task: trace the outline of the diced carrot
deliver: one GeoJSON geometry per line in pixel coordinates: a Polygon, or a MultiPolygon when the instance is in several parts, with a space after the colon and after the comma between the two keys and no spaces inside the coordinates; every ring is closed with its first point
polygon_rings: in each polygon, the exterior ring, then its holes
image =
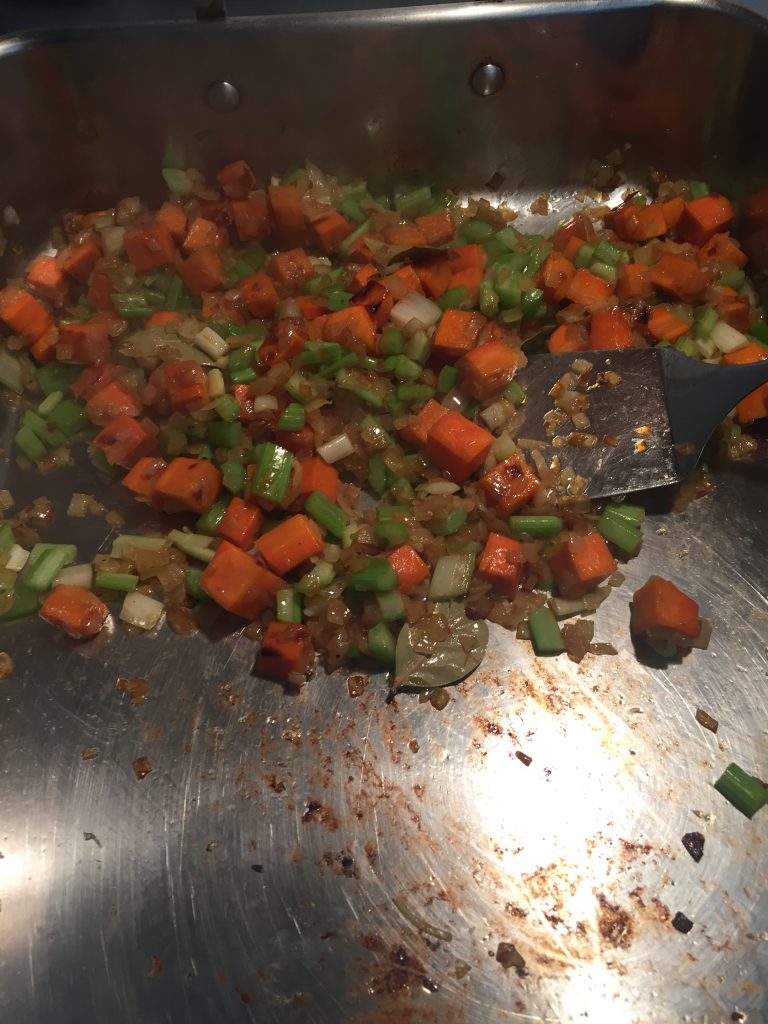
{"type": "Polygon", "coordinates": [[[628,203],[611,214],[607,220],[620,239],[633,242],[644,242],[666,234],[668,227],[663,203],[656,203],[645,205],[640,205],[628,203]]]}
{"type": "Polygon", "coordinates": [[[426,244],[426,239],[422,231],[415,224],[395,224],[384,228],[382,233],[384,241],[391,245],[402,246],[422,246],[426,244]]]}
{"type": "Polygon", "coordinates": [[[694,637],[699,634],[701,627],[698,604],[669,581],[655,575],[650,577],[646,583],[634,593],[630,607],[630,630],[633,635],[641,635],[654,630],[667,630],[689,637],[694,637]]]}
{"type": "Polygon", "coordinates": [[[747,256],[734,239],[726,233],[719,233],[712,236],[699,250],[698,258],[700,263],[715,262],[730,264],[738,268],[743,268],[748,260],[747,256]]]}
{"type": "Polygon", "coordinates": [[[55,258],[49,255],[40,255],[32,264],[27,272],[27,283],[36,293],[58,305],[62,304],[67,294],[69,285],[65,275],[55,258]]]}
{"type": "Polygon", "coordinates": [[[306,625],[274,621],[270,622],[263,636],[257,663],[258,673],[271,678],[284,679],[295,676],[307,676],[313,670],[315,655],[311,633],[306,625]]]}
{"type": "Polygon", "coordinates": [[[155,215],[155,219],[166,227],[175,242],[181,242],[186,234],[187,216],[181,206],[171,202],[164,202],[155,215]]]}
{"type": "Polygon", "coordinates": [[[368,313],[376,328],[380,328],[388,319],[394,304],[394,300],[390,291],[379,281],[370,280],[353,297],[350,304],[362,306],[368,313]]]}
{"type": "Polygon", "coordinates": [[[303,514],[297,514],[285,520],[263,534],[257,541],[257,549],[269,568],[278,575],[282,576],[311,557],[320,553],[324,546],[322,531],[316,523],[303,514]]]}
{"type": "Polygon", "coordinates": [[[670,294],[684,302],[691,302],[700,296],[709,286],[709,280],[697,264],[694,259],[676,254],[664,253],[652,269],[652,280],[655,286],[661,290],[670,294]]]}
{"type": "Polygon", "coordinates": [[[451,249],[447,253],[453,272],[458,273],[464,270],[473,269],[478,269],[483,273],[487,263],[487,254],[485,249],[479,244],[469,244],[451,249]]]}
{"type": "Polygon", "coordinates": [[[226,275],[221,255],[217,249],[210,247],[200,249],[190,255],[181,265],[180,274],[188,288],[197,294],[214,291],[224,283],[226,275]]]}
{"type": "Polygon", "coordinates": [[[282,247],[288,249],[302,246],[306,238],[306,222],[298,190],[294,184],[268,187],[268,198],[275,226],[276,235],[282,247]]]}
{"type": "Polygon", "coordinates": [[[430,426],[427,437],[426,453],[435,464],[457,482],[462,482],[482,466],[495,440],[493,434],[468,419],[457,412],[449,411],[430,426]]]}
{"type": "Polygon", "coordinates": [[[258,240],[262,241],[268,238],[270,233],[270,220],[269,209],[265,193],[259,192],[247,199],[231,202],[232,217],[237,234],[240,241],[258,240]]]}
{"type": "Polygon", "coordinates": [[[225,513],[216,530],[216,535],[232,543],[245,550],[251,548],[263,524],[263,513],[261,509],[235,495],[230,502],[225,513]]]}
{"type": "Polygon", "coordinates": [[[490,341],[475,348],[462,357],[458,364],[462,389],[471,396],[481,401],[489,398],[503,390],[512,379],[519,365],[519,352],[502,341],[490,341]]]}
{"type": "Polygon", "coordinates": [[[450,286],[453,273],[450,262],[445,256],[421,263],[414,266],[415,272],[419,279],[425,294],[436,299],[444,295],[450,286]]]}
{"type": "Polygon", "coordinates": [[[193,220],[185,237],[182,247],[185,253],[190,254],[206,247],[223,248],[227,245],[227,239],[226,232],[215,223],[200,216],[193,220]]]}
{"type": "Polygon", "coordinates": [[[102,451],[110,464],[130,468],[140,457],[148,455],[156,445],[156,432],[141,423],[131,416],[121,414],[106,425],[94,439],[93,444],[102,451]]]}
{"type": "Polygon", "coordinates": [[[78,640],[88,639],[97,635],[102,628],[109,614],[109,608],[94,594],[85,588],[59,584],[52,589],[43,602],[39,611],[40,617],[49,623],[63,630],[68,636],[78,640]]]}
{"type": "Polygon", "coordinates": [[[677,235],[683,240],[701,247],[714,235],[727,229],[733,221],[734,209],[729,200],[721,195],[711,193],[705,196],[686,202],[684,211],[677,225],[677,235]]]}
{"type": "Polygon", "coordinates": [[[29,293],[20,289],[16,286],[8,286],[0,292],[0,317],[10,330],[29,344],[35,342],[48,332],[53,325],[53,320],[44,306],[29,293]]]}
{"type": "Polygon", "coordinates": [[[352,244],[347,243],[346,252],[346,262],[360,262],[369,263],[374,260],[374,256],[367,242],[378,238],[372,233],[367,233],[356,239],[352,244]]]}
{"type": "Polygon", "coordinates": [[[747,233],[761,228],[768,227],[768,187],[749,193],[743,200],[741,209],[744,228],[747,233]]]}
{"type": "Polygon", "coordinates": [[[398,430],[402,438],[416,447],[424,449],[427,443],[427,436],[432,426],[447,413],[446,408],[433,399],[429,399],[417,413],[410,416],[405,426],[398,430]]]}
{"type": "Polygon", "coordinates": [[[139,459],[122,480],[122,484],[131,491],[139,500],[143,500],[153,505],[158,505],[158,500],[155,493],[157,482],[167,467],[167,463],[159,457],[153,456],[139,459]]]}
{"type": "Polygon", "coordinates": [[[337,470],[320,457],[299,458],[302,475],[299,491],[300,497],[319,491],[335,502],[337,498],[339,475],[337,470]]]}
{"type": "Polygon", "coordinates": [[[371,353],[375,352],[376,347],[374,323],[366,308],[360,305],[352,305],[344,309],[329,313],[325,319],[323,334],[324,341],[337,342],[348,347],[352,343],[362,345],[371,353]]]}
{"type": "Polygon", "coordinates": [[[484,271],[479,267],[470,267],[458,271],[452,274],[449,283],[449,288],[466,288],[469,293],[474,297],[484,277],[484,271]]]}
{"type": "Polygon", "coordinates": [[[268,267],[269,273],[288,289],[299,290],[303,284],[315,275],[315,271],[304,249],[300,248],[295,248],[290,250],[277,253],[271,259],[268,267]]]}
{"type": "Polygon", "coordinates": [[[565,291],[565,297],[574,303],[589,308],[596,304],[601,303],[610,295],[612,288],[610,284],[587,269],[579,268],[575,272],[565,291]]]}
{"type": "Polygon", "coordinates": [[[521,583],[525,561],[524,551],[520,542],[492,531],[489,535],[477,565],[477,574],[503,591],[508,598],[513,598],[521,583]]]}
{"type": "Polygon", "coordinates": [[[575,273],[575,268],[571,261],[556,251],[549,254],[540,271],[539,282],[547,302],[560,302],[565,298],[568,287],[575,273]]]}
{"type": "Polygon", "coordinates": [[[653,288],[651,267],[646,265],[633,263],[627,264],[620,263],[617,268],[618,274],[615,290],[616,296],[623,299],[640,298],[650,298],[653,294],[653,288]]]}
{"type": "Polygon", "coordinates": [[[107,327],[104,323],[90,321],[81,323],[62,324],[59,330],[56,348],[57,357],[61,362],[70,363],[93,363],[106,362],[109,358],[111,349],[107,327]]]}
{"type": "Polygon", "coordinates": [[[566,598],[575,598],[592,591],[614,573],[617,563],[600,533],[594,532],[584,535],[573,535],[567,540],[561,543],[549,557],[549,564],[554,576],[559,592],[566,598]]]}
{"type": "Polygon", "coordinates": [[[95,239],[91,237],[78,243],[69,245],[59,252],[58,261],[62,271],[83,284],[87,281],[96,263],[101,257],[102,253],[95,239]]]}
{"type": "Polygon", "coordinates": [[[415,217],[415,224],[423,234],[426,244],[436,246],[442,245],[452,241],[454,234],[454,225],[450,213],[446,211],[438,211],[433,213],[415,217]]]}
{"type": "Polygon", "coordinates": [[[240,159],[226,165],[216,174],[216,180],[227,197],[234,200],[245,200],[255,183],[255,177],[250,167],[244,160],[240,159]]]}
{"type": "Polygon", "coordinates": [[[259,271],[241,281],[238,286],[240,293],[248,311],[256,318],[265,318],[270,317],[274,314],[279,298],[275,285],[271,277],[263,271],[259,271]]]}
{"type": "Polygon", "coordinates": [[[114,285],[109,275],[101,271],[94,270],[90,277],[88,290],[86,296],[87,302],[97,310],[102,311],[108,311],[113,310],[113,303],[114,285]]]}
{"type": "Polygon", "coordinates": [[[74,395],[87,401],[114,379],[114,368],[109,365],[92,365],[83,370],[71,385],[71,389],[74,395]]]}
{"type": "Polygon", "coordinates": [[[358,291],[373,277],[378,275],[379,271],[377,267],[373,264],[367,264],[362,266],[355,272],[351,282],[350,290],[354,293],[358,291]]]}
{"type": "Polygon", "coordinates": [[[585,214],[578,214],[557,229],[551,239],[553,248],[564,252],[570,259],[584,242],[592,242],[596,236],[593,224],[585,214]],[[571,245],[571,252],[566,254],[565,250],[575,238],[579,243],[574,250],[571,245]]]}
{"type": "Polygon", "coordinates": [[[590,329],[590,348],[595,350],[632,348],[632,334],[631,327],[628,317],[618,309],[608,311],[596,311],[592,313],[590,329]]]}
{"type": "Polygon", "coordinates": [[[141,404],[135,393],[116,381],[112,380],[90,397],[86,403],[85,412],[90,422],[101,426],[105,426],[121,414],[134,417],[139,415],[141,411],[141,404]]]}
{"type": "MultiPolygon", "coordinates": [[[[736,418],[739,424],[746,425],[756,420],[768,416],[768,384],[764,384],[738,402],[736,409],[736,418]]],[[[756,342],[752,342],[722,357],[722,362],[728,365],[743,365],[759,361],[768,358],[768,349],[756,342]]]]}
{"type": "Polygon", "coordinates": [[[173,503],[176,507],[188,510],[199,515],[208,510],[220,493],[222,476],[220,471],[208,460],[183,457],[175,457],[168,465],[156,485],[156,495],[165,501],[173,503]]]}
{"type": "Polygon", "coordinates": [[[740,294],[734,289],[730,287],[722,287],[720,298],[717,308],[720,318],[735,329],[744,333],[750,328],[752,317],[752,309],[748,297],[740,294]]]}
{"type": "Polygon", "coordinates": [[[37,362],[42,363],[47,363],[53,360],[55,355],[59,332],[55,326],[52,327],[28,348],[30,352],[37,362]]]}
{"type": "Polygon", "coordinates": [[[671,231],[677,224],[685,209],[685,202],[681,197],[677,196],[663,203],[664,215],[668,231],[671,231]]]}
{"type": "MultiPolygon", "coordinates": [[[[165,327],[171,324],[183,321],[183,315],[175,311],[156,311],[150,315],[146,322],[146,328],[161,327],[165,327]]],[[[205,313],[202,314],[205,320],[205,313]]]]}
{"type": "Polygon", "coordinates": [[[562,255],[567,259],[572,262],[576,254],[584,243],[582,239],[573,235],[566,243],[562,251],[562,255]]]}
{"type": "Polygon", "coordinates": [[[647,326],[648,332],[658,341],[674,342],[688,333],[691,329],[691,325],[678,317],[667,307],[663,305],[658,305],[651,308],[647,326]]]}
{"type": "Polygon", "coordinates": [[[335,252],[340,244],[352,232],[352,225],[342,214],[334,210],[311,224],[312,233],[322,251],[328,254],[335,252]]]}
{"type": "Polygon", "coordinates": [[[454,362],[473,349],[476,345],[479,334],[487,322],[485,317],[480,313],[456,309],[449,309],[444,312],[433,338],[432,353],[436,358],[449,362],[454,362]]]}
{"type": "Polygon", "coordinates": [[[166,363],[164,369],[165,382],[172,410],[178,412],[183,412],[198,408],[206,404],[209,399],[207,376],[205,369],[194,360],[180,360],[166,363]]]}
{"type": "Polygon", "coordinates": [[[500,463],[478,481],[478,487],[484,493],[486,500],[495,506],[502,515],[508,516],[527,504],[540,487],[540,480],[519,453],[515,453],[500,463]]]}
{"type": "Polygon", "coordinates": [[[430,576],[430,568],[410,544],[404,544],[389,553],[387,557],[397,576],[397,589],[408,594],[414,590],[430,576]]]}
{"type": "Polygon", "coordinates": [[[125,251],[131,263],[140,271],[145,271],[158,269],[173,263],[176,255],[176,250],[173,239],[169,230],[165,223],[158,221],[153,221],[126,232],[124,240],[125,251]]]}
{"type": "Polygon", "coordinates": [[[550,335],[547,341],[548,350],[553,353],[583,351],[589,348],[589,340],[583,324],[569,323],[563,323],[550,335]]]}
{"type": "Polygon", "coordinates": [[[256,620],[267,607],[273,604],[275,594],[283,585],[283,581],[263,567],[252,557],[240,548],[223,539],[200,578],[200,586],[211,598],[227,610],[246,619],[256,620]]]}
{"type": "Polygon", "coordinates": [[[423,289],[420,281],[413,267],[409,263],[395,272],[383,278],[383,282],[391,291],[397,301],[413,291],[423,295],[423,289]]]}
{"type": "Polygon", "coordinates": [[[327,310],[327,301],[323,296],[303,295],[294,296],[302,317],[311,320],[323,315],[327,310]]]}

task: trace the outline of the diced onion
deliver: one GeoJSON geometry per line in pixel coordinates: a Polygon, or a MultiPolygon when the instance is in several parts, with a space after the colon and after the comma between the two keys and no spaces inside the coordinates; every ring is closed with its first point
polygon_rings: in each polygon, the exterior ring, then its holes
{"type": "Polygon", "coordinates": [[[151,630],[158,624],[165,608],[162,603],[139,592],[135,591],[126,595],[119,616],[122,621],[144,630],[151,630]]]}
{"type": "Polygon", "coordinates": [[[225,394],[225,382],[222,372],[218,369],[211,369],[207,375],[207,380],[209,399],[215,399],[221,397],[225,394]]]}
{"type": "Polygon", "coordinates": [[[460,491],[460,485],[447,480],[431,480],[417,486],[416,490],[419,494],[434,495],[444,495],[446,496],[455,494],[460,491]]]}
{"type": "Polygon", "coordinates": [[[90,563],[84,563],[67,567],[62,569],[55,581],[55,585],[77,586],[87,589],[91,589],[93,580],[93,570],[90,563]]]}
{"type": "Polygon", "coordinates": [[[443,406],[451,411],[460,412],[467,404],[467,400],[463,394],[455,389],[448,392],[444,397],[441,402],[443,406]]]}
{"type": "Polygon", "coordinates": [[[14,544],[10,550],[5,563],[5,568],[15,572],[19,572],[23,569],[27,562],[29,557],[29,552],[17,544],[14,544]]]}
{"type": "Polygon", "coordinates": [[[276,315],[279,319],[290,318],[301,318],[301,310],[295,298],[287,298],[278,302],[276,310],[276,315]]]}
{"type": "Polygon", "coordinates": [[[696,339],[696,344],[702,356],[706,359],[712,359],[717,353],[717,345],[710,339],[696,339]]]}
{"type": "Polygon", "coordinates": [[[252,409],[254,414],[265,412],[273,412],[278,410],[279,404],[277,397],[273,395],[263,395],[252,398],[252,409]]]}
{"type": "Polygon", "coordinates": [[[345,432],[336,436],[318,448],[317,452],[327,463],[332,464],[353,454],[355,450],[352,441],[345,432]]]}
{"type": "Polygon", "coordinates": [[[109,227],[104,229],[101,233],[104,252],[106,256],[112,257],[120,255],[123,251],[124,245],[125,227],[109,227]]]}
{"type": "Polygon", "coordinates": [[[564,618],[570,617],[581,613],[588,610],[584,598],[567,599],[559,597],[555,597],[549,600],[549,606],[552,611],[557,617],[564,618]]]}
{"type": "Polygon", "coordinates": [[[440,318],[442,311],[438,305],[421,294],[414,292],[407,295],[395,304],[390,314],[391,321],[399,328],[403,328],[412,321],[418,321],[421,327],[426,328],[433,326],[440,318]]]}
{"type": "Polygon", "coordinates": [[[196,333],[194,337],[194,341],[198,348],[199,348],[213,359],[217,359],[227,355],[231,348],[223,337],[207,326],[196,333]]]}
{"type": "Polygon", "coordinates": [[[491,450],[492,454],[497,461],[503,461],[515,453],[518,449],[510,434],[505,430],[498,436],[493,445],[491,450]]]}
{"type": "Polygon", "coordinates": [[[509,405],[504,400],[500,400],[480,411],[479,416],[486,424],[491,431],[498,429],[509,419],[509,405]]]}
{"type": "Polygon", "coordinates": [[[748,341],[747,337],[743,334],[721,320],[711,332],[710,338],[721,352],[726,354],[737,350],[747,345],[748,341]]]}

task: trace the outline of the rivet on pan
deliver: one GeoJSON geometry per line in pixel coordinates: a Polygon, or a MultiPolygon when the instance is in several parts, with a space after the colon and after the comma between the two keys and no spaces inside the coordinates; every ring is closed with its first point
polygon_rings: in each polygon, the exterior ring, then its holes
{"type": "Polygon", "coordinates": [[[482,96],[489,96],[494,94],[500,90],[504,82],[505,75],[502,67],[496,64],[490,63],[479,65],[473,73],[470,80],[471,86],[475,93],[482,96]]]}
{"type": "Polygon", "coordinates": [[[231,83],[227,81],[219,81],[211,85],[207,91],[207,102],[211,109],[217,112],[232,112],[237,109],[240,103],[240,94],[238,89],[231,83]]]}

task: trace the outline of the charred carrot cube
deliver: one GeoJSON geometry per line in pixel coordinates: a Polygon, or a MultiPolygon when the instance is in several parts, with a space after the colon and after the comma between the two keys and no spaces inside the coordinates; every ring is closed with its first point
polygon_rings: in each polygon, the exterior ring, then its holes
{"type": "MultiPolygon", "coordinates": [[[[737,403],[736,418],[739,424],[746,425],[756,420],[768,416],[768,384],[764,384],[737,403]]],[[[768,349],[757,343],[753,342],[733,352],[725,354],[722,359],[723,363],[730,365],[740,365],[752,363],[768,358],[768,349]]]]}
{"type": "Polygon", "coordinates": [[[426,244],[426,239],[422,231],[414,224],[396,224],[385,227],[382,233],[384,241],[391,245],[402,246],[422,246],[426,244]]]}
{"type": "Polygon", "coordinates": [[[88,238],[80,242],[67,246],[58,254],[58,261],[62,271],[83,284],[87,281],[96,263],[102,255],[101,250],[94,238],[88,238]]]}
{"type": "Polygon", "coordinates": [[[238,497],[233,497],[227,509],[216,530],[216,535],[228,541],[245,550],[251,548],[263,524],[263,513],[258,507],[238,497]]]}
{"type": "Polygon", "coordinates": [[[166,224],[160,221],[154,221],[126,232],[124,240],[125,251],[131,263],[140,271],[159,269],[173,263],[176,254],[176,250],[172,236],[166,224]]]}
{"type": "Polygon", "coordinates": [[[281,576],[323,550],[324,544],[322,532],[319,526],[303,514],[297,514],[282,522],[262,535],[257,542],[257,549],[269,568],[277,574],[281,576]]]}
{"type": "Polygon", "coordinates": [[[139,415],[141,411],[141,404],[136,394],[116,381],[112,380],[94,394],[86,403],[85,412],[90,422],[101,426],[105,426],[121,414],[134,417],[139,415]]]}
{"type": "Polygon", "coordinates": [[[55,258],[49,255],[40,255],[32,264],[27,272],[27,283],[38,294],[56,304],[61,304],[66,297],[69,286],[66,276],[55,258]]]}
{"type": "Polygon", "coordinates": [[[453,240],[454,234],[454,225],[450,213],[446,211],[438,211],[433,213],[420,216],[415,218],[415,224],[423,234],[426,244],[434,246],[443,245],[453,240]]]}
{"type": "Polygon", "coordinates": [[[685,209],[676,227],[678,237],[701,247],[713,236],[727,229],[733,221],[734,209],[729,200],[721,195],[711,193],[700,198],[691,200],[685,203],[685,209]]]}
{"type": "Polygon", "coordinates": [[[518,590],[521,582],[525,563],[524,550],[520,542],[491,531],[477,565],[477,574],[501,589],[508,597],[512,597],[518,590]]]}
{"type": "Polygon", "coordinates": [[[322,251],[328,254],[335,252],[341,243],[352,231],[352,227],[348,220],[338,211],[333,211],[313,222],[311,226],[312,233],[322,251]]]}
{"type": "Polygon", "coordinates": [[[122,484],[131,491],[140,500],[144,500],[153,505],[157,504],[155,492],[157,482],[167,467],[167,463],[159,457],[144,457],[139,459],[122,480],[122,484]]]}
{"type": "Polygon", "coordinates": [[[423,294],[423,289],[420,281],[413,267],[409,263],[395,272],[383,278],[383,283],[391,290],[394,297],[399,299],[412,292],[423,294]]]}
{"type": "Polygon", "coordinates": [[[200,407],[208,402],[209,398],[207,375],[203,367],[193,360],[185,360],[166,363],[164,369],[165,382],[171,406],[174,411],[181,412],[200,407]]]}
{"type": "Polygon", "coordinates": [[[368,313],[375,327],[380,328],[389,318],[394,302],[391,292],[379,281],[370,280],[354,295],[351,304],[363,307],[368,313]]]}
{"type": "Polygon", "coordinates": [[[597,311],[592,312],[590,330],[590,348],[595,350],[631,348],[633,343],[631,327],[627,316],[619,310],[597,311]]]}
{"type": "Polygon", "coordinates": [[[255,183],[255,177],[250,167],[244,160],[240,159],[226,165],[216,174],[216,179],[227,198],[235,200],[245,200],[255,183]]]}
{"type": "Polygon", "coordinates": [[[602,536],[597,532],[584,535],[573,535],[567,540],[560,544],[550,556],[549,563],[559,591],[565,598],[576,598],[594,590],[616,571],[616,561],[602,536]]]}
{"type": "Polygon", "coordinates": [[[355,344],[363,346],[369,352],[374,353],[376,348],[374,323],[367,309],[360,305],[352,305],[344,309],[327,314],[323,330],[323,339],[328,342],[337,342],[347,347],[355,344]]]}
{"type": "Polygon", "coordinates": [[[644,242],[662,236],[668,231],[668,227],[664,204],[656,203],[645,205],[640,205],[629,203],[619,209],[609,217],[609,221],[613,229],[621,240],[635,242],[644,242]]]}
{"type": "Polygon", "coordinates": [[[59,331],[54,325],[28,348],[30,352],[37,362],[42,363],[47,363],[52,361],[55,355],[59,331]]]}
{"type": "Polygon", "coordinates": [[[193,220],[185,237],[182,247],[185,253],[190,254],[206,247],[221,248],[225,247],[227,243],[226,232],[215,223],[203,217],[198,217],[193,220]]]}
{"type": "Polygon", "coordinates": [[[281,246],[287,249],[303,246],[306,236],[306,221],[298,190],[294,185],[269,186],[267,192],[276,234],[281,246]]]}
{"type": "Polygon", "coordinates": [[[548,256],[541,269],[539,277],[540,286],[544,292],[544,296],[547,302],[559,302],[564,299],[569,285],[575,273],[575,268],[572,262],[562,254],[555,251],[548,256]]]}
{"type": "Polygon", "coordinates": [[[698,604],[669,581],[661,577],[654,575],[638,590],[634,593],[631,604],[630,630],[633,635],[639,635],[656,630],[666,630],[693,638],[699,634],[701,627],[698,604]]]}
{"type": "Polygon", "coordinates": [[[270,233],[270,216],[266,196],[263,192],[255,194],[246,200],[232,202],[231,206],[233,223],[240,241],[258,240],[262,241],[268,238],[270,233]]]}
{"type": "Polygon", "coordinates": [[[436,299],[442,297],[451,285],[453,274],[450,262],[446,256],[434,260],[426,261],[415,266],[415,272],[418,277],[425,294],[436,299]]]}
{"type": "Polygon", "coordinates": [[[59,328],[56,350],[57,357],[61,362],[74,363],[94,363],[105,362],[109,359],[111,348],[107,327],[104,322],[91,322],[64,324],[59,328]]]}
{"type": "Polygon", "coordinates": [[[354,274],[351,284],[351,289],[354,293],[358,291],[373,277],[377,276],[379,272],[377,267],[372,264],[366,264],[358,269],[354,274]]]}
{"type": "Polygon", "coordinates": [[[494,436],[488,431],[456,412],[449,411],[430,427],[427,436],[426,453],[435,464],[457,482],[462,482],[482,466],[494,442],[494,436]]]}
{"type": "Polygon", "coordinates": [[[486,323],[486,318],[479,313],[455,309],[449,309],[444,312],[433,338],[432,353],[435,357],[448,362],[454,362],[473,349],[477,343],[478,336],[486,323]]]}
{"type": "Polygon", "coordinates": [[[147,421],[143,424],[130,416],[121,414],[107,424],[104,428],[93,440],[94,446],[101,450],[110,464],[130,468],[140,457],[148,455],[156,445],[156,432],[148,428],[147,421]]]}
{"type": "Polygon", "coordinates": [[[725,233],[714,234],[700,249],[698,257],[700,263],[715,262],[731,264],[738,268],[743,268],[748,261],[747,256],[734,239],[725,233]]]}
{"type": "Polygon", "coordinates": [[[574,303],[589,308],[604,301],[610,294],[612,289],[610,284],[588,270],[579,267],[575,272],[565,291],[565,297],[574,303]]]}
{"type": "Polygon", "coordinates": [[[433,399],[429,399],[417,413],[410,416],[406,425],[399,431],[404,440],[415,446],[423,449],[426,447],[428,434],[431,427],[447,414],[447,410],[439,403],[433,399]]]}
{"type": "Polygon", "coordinates": [[[221,472],[208,460],[183,457],[177,457],[172,460],[157,481],[155,492],[158,497],[179,507],[200,515],[209,509],[218,496],[221,488],[221,472]]]}
{"type": "Polygon", "coordinates": [[[721,319],[737,330],[743,333],[749,330],[752,318],[752,309],[748,296],[739,294],[735,289],[729,287],[722,287],[720,298],[717,309],[721,319]]]}
{"type": "Polygon", "coordinates": [[[563,323],[549,337],[547,341],[548,350],[554,353],[584,351],[589,347],[589,340],[583,325],[572,323],[563,323]]]}
{"type": "Polygon", "coordinates": [[[164,202],[155,215],[155,219],[166,227],[175,242],[181,242],[186,234],[187,224],[187,216],[181,206],[171,202],[164,202]]]}
{"type": "Polygon", "coordinates": [[[617,267],[618,275],[615,291],[617,296],[622,299],[635,298],[650,298],[653,294],[653,283],[651,277],[651,267],[641,264],[621,264],[617,267]]]}
{"type": "Polygon", "coordinates": [[[448,256],[454,274],[471,269],[484,271],[487,263],[487,253],[481,245],[474,243],[450,249],[448,256]]]}
{"type": "Polygon", "coordinates": [[[405,593],[410,593],[428,578],[430,574],[430,568],[411,545],[404,544],[389,553],[387,557],[397,576],[397,589],[405,593]]]}
{"type": "Polygon", "coordinates": [[[0,291],[0,317],[11,331],[30,344],[35,342],[48,332],[53,325],[53,320],[44,306],[31,295],[15,286],[9,286],[0,291]]]}
{"type": "Polygon", "coordinates": [[[335,502],[337,498],[339,475],[337,470],[320,457],[299,458],[302,475],[299,494],[303,496],[319,491],[335,502]]]}
{"type": "Polygon", "coordinates": [[[180,270],[181,277],[188,288],[197,294],[214,291],[224,283],[226,275],[221,255],[217,248],[207,247],[198,250],[190,255],[182,264],[180,270]]]}
{"type": "Polygon", "coordinates": [[[299,290],[303,284],[315,275],[315,271],[304,249],[300,248],[295,248],[290,250],[277,253],[271,258],[268,269],[271,275],[287,288],[293,290],[299,290]]]}
{"type": "Polygon", "coordinates": [[[274,283],[270,276],[262,271],[258,271],[241,281],[238,286],[242,298],[250,314],[257,318],[265,318],[270,317],[274,314],[279,297],[274,283]]]}
{"type": "Polygon", "coordinates": [[[79,640],[92,638],[100,632],[109,614],[109,609],[94,593],[82,587],[63,585],[58,585],[47,595],[40,608],[39,614],[41,618],[64,631],[68,636],[79,640]]]}
{"type": "Polygon", "coordinates": [[[482,401],[502,391],[513,378],[519,365],[519,352],[501,341],[492,341],[476,347],[461,359],[458,364],[462,389],[471,396],[482,401]]]}
{"type": "Polygon", "coordinates": [[[673,342],[688,333],[692,326],[678,317],[665,306],[657,305],[652,308],[648,319],[647,330],[657,341],[666,341],[673,342]]]}
{"type": "Polygon", "coordinates": [[[306,676],[313,670],[315,653],[310,632],[306,625],[273,621],[268,626],[265,632],[258,658],[257,667],[259,673],[268,677],[282,679],[292,676],[306,676]]]}
{"type": "Polygon", "coordinates": [[[275,593],[284,585],[281,579],[262,566],[252,557],[240,548],[223,539],[200,579],[200,586],[210,597],[228,611],[250,620],[256,620],[266,608],[273,604],[275,593]]]}
{"type": "Polygon", "coordinates": [[[478,481],[478,487],[484,494],[487,502],[495,506],[503,516],[507,516],[517,511],[529,501],[537,491],[540,485],[540,481],[521,454],[515,453],[492,469],[478,481]]]}
{"type": "Polygon", "coordinates": [[[709,281],[707,277],[692,258],[670,253],[664,253],[652,269],[652,281],[657,288],[685,302],[692,302],[702,294],[708,287],[709,281]]]}

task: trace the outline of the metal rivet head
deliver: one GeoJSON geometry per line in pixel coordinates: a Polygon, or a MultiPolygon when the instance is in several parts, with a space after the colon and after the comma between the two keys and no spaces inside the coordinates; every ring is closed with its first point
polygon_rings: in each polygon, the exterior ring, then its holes
{"type": "Polygon", "coordinates": [[[238,89],[231,83],[227,81],[221,81],[212,84],[207,91],[207,102],[211,109],[217,112],[232,112],[236,110],[240,104],[240,94],[238,89]]]}
{"type": "Polygon", "coordinates": [[[503,68],[496,64],[488,63],[479,66],[473,73],[470,80],[470,84],[475,93],[482,96],[489,96],[494,94],[500,90],[504,82],[505,77],[503,68]]]}

